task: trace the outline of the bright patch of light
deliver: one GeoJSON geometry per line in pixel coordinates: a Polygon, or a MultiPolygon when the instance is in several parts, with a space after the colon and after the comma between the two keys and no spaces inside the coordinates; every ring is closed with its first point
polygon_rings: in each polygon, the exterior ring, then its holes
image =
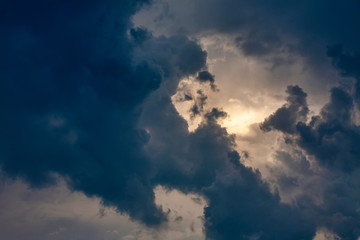
{"type": "Polygon", "coordinates": [[[238,114],[238,113],[233,114],[232,113],[230,117],[225,120],[224,120],[223,124],[228,130],[231,133],[245,134],[249,132],[249,130],[248,128],[251,123],[254,123],[254,119],[255,113],[252,111],[248,112],[246,112],[238,114]]]}
{"type": "Polygon", "coordinates": [[[245,135],[250,133],[250,127],[252,124],[261,122],[268,116],[270,111],[265,108],[261,110],[257,109],[251,109],[244,106],[236,99],[229,99],[229,105],[224,107],[224,111],[227,112],[228,116],[222,123],[223,126],[226,127],[229,133],[236,134],[245,135]]]}
{"type": "Polygon", "coordinates": [[[194,194],[184,194],[176,190],[169,190],[161,186],[157,186],[154,190],[155,194],[155,198],[156,204],[162,206],[164,211],[168,212],[168,217],[171,223],[169,227],[171,231],[170,230],[168,234],[163,232],[163,239],[174,239],[183,240],[187,239],[202,240],[204,239],[203,230],[203,216],[204,208],[207,204],[205,200],[201,196],[194,194]]]}

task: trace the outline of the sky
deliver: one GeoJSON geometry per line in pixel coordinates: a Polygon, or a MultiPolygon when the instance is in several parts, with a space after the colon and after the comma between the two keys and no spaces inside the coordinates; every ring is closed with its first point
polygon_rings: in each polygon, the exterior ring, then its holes
{"type": "Polygon", "coordinates": [[[356,0],[335,1],[235,0],[54,0],[3,0],[0,4],[0,237],[5,240],[63,240],[67,239],[88,240],[163,240],[360,240],[360,2],[356,0]]]}

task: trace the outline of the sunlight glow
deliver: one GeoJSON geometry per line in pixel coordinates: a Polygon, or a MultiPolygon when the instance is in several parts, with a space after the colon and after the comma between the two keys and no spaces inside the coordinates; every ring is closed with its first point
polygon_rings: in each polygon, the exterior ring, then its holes
{"type": "Polygon", "coordinates": [[[249,128],[248,130],[249,125],[255,122],[254,119],[256,114],[252,111],[248,111],[250,112],[236,113],[230,113],[228,118],[224,120],[223,125],[223,126],[227,128],[230,133],[243,134],[245,134],[249,132],[249,128]]]}
{"type": "MultiPolygon", "coordinates": [[[[264,110],[252,109],[246,108],[239,104],[233,104],[224,107],[224,111],[228,113],[228,117],[223,121],[222,125],[227,128],[228,132],[232,134],[237,134],[244,135],[249,134],[250,130],[250,126],[255,123],[258,123],[264,120],[268,114],[268,111],[264,110]]],[[[228,102],[234,102],[231,98],[228,102]]]]}

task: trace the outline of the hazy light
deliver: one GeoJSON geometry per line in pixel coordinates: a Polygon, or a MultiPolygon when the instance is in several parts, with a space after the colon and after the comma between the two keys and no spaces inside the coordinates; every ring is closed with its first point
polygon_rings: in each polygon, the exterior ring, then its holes
{"type": "Polygon", "coordinates": [[[238,134],[242,135],[249,134],[250,132],[250,125],[263,121],[263,120],[267,115],[267,111],[264,110],[248,109],[245,108],[240,105],[235,105],[231,104],[233,105],[225,106],[224,109],[228,114],[228,117],[223,121],[222,125],[227,128],[228,132],[234,134],[238,134]]]}

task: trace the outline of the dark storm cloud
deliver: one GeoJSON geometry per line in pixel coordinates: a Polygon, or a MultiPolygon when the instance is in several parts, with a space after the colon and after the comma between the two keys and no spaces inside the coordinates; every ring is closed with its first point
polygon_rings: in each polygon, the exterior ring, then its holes
{"type": "Polygon", "coordinates": [[[251,34],[245,39],[242,37],[236,37],[235,42],[236,46],[240,48],[246,56],[264,56],[273,53],[276,49],[280,49],[281,45],[281,42],[278,36],[273,32],[264,32],[266,33],[259,35],[261,34],[255,33],[251,34]]]}
{"type": "Polygon", "coordinates": [[[330,101],[322,110],[319,116],[313,117],[311,122],[308,124],[300,122],[297,126],[298,136],[299,134],[298,144],[308,152],[316,156],[320,163],[326,166],[347,171],[351,171],[355,168],[360,166],[359,157],[359,145],[360,135],[359,128],[354,124],[350,122],[351,113],[353,104],[351,96],[341,88],[333,88],[331,91],[331,97],[330,101]]]}
{"type": "Polygon", "coordinates": [[[144,61],[137,65],[131,66],[131,45],[125,32],[130,24],[128,19],[143,2],[139,1],[130,1],[119,3],[114,1],[62,2],[35,1],[30,3],[23,1],[14,3],[6,2],[5,12],[2,17],[6,25],[1,28],[2,38],[6,45],[2,45],[1,65],[4,69],[0,82],[1,88],[1,124],[2,128],[1,143],[1,167],[11,177],[21,176],[35,187],[45,186],[53,183],[52,173],[58,173],[66,178],[71,189],[83,191],[87,196],[100,196],[105,205],[116,206],[120,212],[124,212],[148,225],[157,225],[167,218],[154,203],[154,195],[149,179],[149,165],[142,150],[149,137],[144,130],[136,128],[137,106],[148,94],[159,86],[163,75],[154,66],[144,61]]]}
{"type": "MultiPolygon", "coordinates": [[[[320,163],[328,167],[345,171],[351,171],[360,166],[359,157],[359,146],[360,134],[358,126],[352,122],[352,116],[354,108],[353,99],[349,93],[340,87],[333,87],[330,92],[330,101],[321,110],[320,115],[312,117],[309,123],[306,121],[308,113],[308,109],[301,114],[297,111],[289,111],[290,105],[280,108],[260,125],[261,129],[265,131],[277,130],[287,134],[291,134],[290,139],[296,140],[296,142],[299,146],[318,159],[320,163]]],[[[302,106],[306,106],[306,94],[299,88],[303,94],[304,98],[294,99],[294,105],[302,106]]],[[[289,96],[288,99],[292,96],[288,91],[289,96]]]]}
{"type": "MultiPolygon", "coordinates": [[[[157,225],[166,220],[166,215],[154,202],[153,186],[151,179],[154,170],[144,151],[144,146],[151,137],[144,129],[137,127],[142,101],[172,74],[177,78],[194,74],[205,65],[206,53],[195,43],[182,36],[153,38],[145,29],[132,29],[129,36],[127,31],[131,25],[129,21],[130,16],[146,1],[68,1],[58,2],[38,1],[32,2],[22,1],[14,3],[8,0],[1,16],[2,53],[1,60],[2,76],[0,82],[0,109],[1,113],[0,162],[3,171],[10,177],[21,177],[34,187],[46,186],[55,182],[53,174],[59,174],[67,180],[70,188],[84,192],[88,196],[97,196],[101,198],[104,205],[117,207],[119,211],[150,226],[157,225]],[[148,50],[140,49],[146,41],[148,50]]],[[[177,82],[173,87],[169,81],[168,86],[171,92],[176,90],[177,82]]]]}
{"type": "Polygon", "coordinates": [[[216,108],[212,108],[212,110],[206,113],[205,116],[204,116],[208,123],[216,123],[217,120],[223,118],[227,117],[227,113],[223,111],[220,109],[216,108]]]}
{"type": "MultiPolygon", "coordinates": [[[[235,45],[242,51],[245,56],[252,57],[268,61],[273,65],[272,70],[281,65],[293,64],[301,56],[305,57],[307,68],[315,72],[328,70],[330,65],[326,55],[326,46],[341,43],[351,51],[360,51],[359,45],[360,39],[360,29],[357,25],[360,21],[360,3],[355,0],[337,1],[333,0],[329,1],[321,0],[316,2],[307,0],[299,2],[282,0],[272,1],[224,0],[170,1],[162,0],[163,10],[159,13],[159,17],[154,19],[155,25],[164,27],[165,31],[173,33],[180,32],[197,36],[216,34],[222,34],[233,40],[235,45]]],[[[327,84],[328,79],[318,79],[327,84]]]]}
{"type": "MultiPolygon", "coordinates": [[[[147,98],[141,117],[140,125],[147,129],[151,137],[145,148],[157,169],[153,181],[170,189],[177,189],[185,193],[193,192],[199,193],[205,197],[209,204],[205,211],[205,227],[207,239],[246,239],[253,236],[258,236],[262,239],[287,239],[295,236],[299,239],[311,239],[315,234],[316,225],[312,221],[302,214],[299,209],[294,209],[280,202],[279,196],[271,194],[269,187],[260,179],[260,174],[252,169],[243,166],[238,152],[234,150],[235,144],[235,136],[228,134],[225,128],[221,127],[217,122],[228,115],[217,107],[203,114],[203,121],[195,131],[190,133],[186,122],[179,114],[172,103],[170,98],[173,93],[169,92],[166,84],[164,84],[147,98]]],[[[169,81],[180,81],[176,78],[170,78],[169,81]]]]}
{"type": "Polygon", "coordinates": [[[328,48],[327,55],[332,58],[332,62],[335,67],[339,69],[341,74],[344,76],[355,77],[353,78],[359,79],[360,77],[360,55],[359,53],[355,54],[348,54],[344,53],[343,46],[341,45],[337,45],[329,47],[328,48]]]}
{"type": "Polygon", "coordinates": [[[255,174],[252,170],[247,168],[242,165],[238,165],[233,173],[223,177],[217,181],[205,190],[205,196],[207,197],[209,204],[205,209],[205,226],[208,239],[308,239],[313,239],[315,231],[315,226],[312,221],[303,217],[297,209],[292,209],[289,205],[281,204],[278,196],[270,193],[268,186],[261,181],[259,175],[255,174]]]}
{"type": "MultiPolygon", "coordinates": [[[[356,202],[360,200],[360,195],[358,189],[360,165],[360,130],[358,125],[353,121],[354,105],[353,95],[342,88],[336,87],[331,89],[329,102],[322,109],[318,116],[313,116],[310,122],[303,121],[307,114],[298,116],[297,112],[288,111],[293,120],[290,125],[297,127],[292,131],[288,131],[289,122],[282,121],[281,108],[268,118],[264,122],[262,126],[267,126],[266,130],[277,130],[285,133],[285,138],[290,139],[287,143],[295,148],[301,149],[309,156],[315,157],[315,164],[325,167],[326,171],[314,172],[308,166],[306,158],[301,158],[297,160],[289,155],[283,153],[277,156],[292,172],[291,176],[296,187],[289,185],[292,180],[283,174],[279,174],[277,181],[281,191],[291,191],[297,188],[306,188],[307,192],[315,190],[304,185],[300,186],[300,181],[304,182],[304,178],[313,179],[313,185],[317,187],[321,192],[320,196],[322,203],[318,208],[306,201],[303,204],[309,209],[313,208],[313,218],[318,220],[319,224],[334,232],[344,239],[357,239],[360,233],[360,216],[356,202]],[[296,162],[302,165],[297,167],[291,166],[296,162]]],[[[300,105],[304,105],[304,99],[297,99],[295,102],[300,105]]]]}
{"type": "Polygon", "coordinates": [[[200,82],[209,82],[210,86],[213,91],[216,91],[217,87],[216,89],[215,80],[215,76],[210,73],[211,72],[205,71],[200,71],[202,72],[198,72],[198,75],[196,79],[200,82]]]}
{"type": "MultiPolygon", "coordinates": [[[[10,178],[21,177],[33,187],[47,186],[55,183],[54,175],[62,176],[72,190],[82,191],[86,196],[98,196],[106,206],[115,206],[119,212],[128,214],[131,218],[150,226],[157,226],[166,220],[167,216],[155,202],[153,188],[158,184],[171,189],[175,188],[185,193],[194,192],[203,195],[208,202],[205,212],[205,230],[207,239],[247,239],[251,238],[270,239],[313,239],[317,226],[313,218],[300,207],[294,207],[281,203],[278,194],[271,193],[269,186],[261,180],[260,172],[243,166],[240,155],[235,149],[235,137],[217,123],[227,114],[216,108],[204,113],[203,120],[195,132],[189,132],[187,123],[176,110],[171,100],[181,79],[198,74],[198,81],[214,83],[214,76],[206,71],[206,53],[196,41],[191,41],[185,36],[155,37],[145,29],[137,28],[131,29],[130,18],[145,1],[74,1],[53,2],[36,0],[30,3],[26,1],[6,2],[1,15],[1,56],[0,60],[2,75],[0,79],[0,162],[2,170],[10,178]]],[[[303,149],[321,158],[323,151],[316,150],[322,145],[342,140],[343,145],[329,145],[340,152],[331,163],[323,158],[324,165],[342,165],[337,157],[346,152],[349,162],[344,169],[351,172],[348,166],[358,166],[355,158],[358,153],[356,144],[345,145],[358,138],[356,128],[347,121],[352,104],[342,89],[333,91],[333,100],[310,125],[305,123],[308,112],[305,93],[297,85],[288,88],[289,97],[282,111],[295,117],[286,118],[278,112],[269,118],[266,130],[276,129],[293,135],[303,149]],[[332,111],[339,111],[342,117],[338,119],[333,118],[332,111]],[[315,142],[314,146],[306,145],[308,137],[315,142]],[[278,120],[284,121],[288,127],[277,124],[278,120]],[[348,102],[346,110],[338,108],[348,102]]],[[[325,210],[334,209],[332,216],[320,222],[345,237],[354,237],[358,232],[358,214],[350,211],[356,205],[352,200],[349,211],[343,211],[347,202],[340,199],[329,190],[328,196],[334,199],[325,210]]],[[[209,18],[199,18],[196,24],[214,24],[230,31],[246,23],[245,18],[259,15],[249,12],[237,12],[243,2],[227,1],[220,4],[219,13],[212,23],[207,22],[209,18]],[[225,17],[223,10],[229,11],[225,17]],[[218,21],[224,15],[224,21],[218,21]]],[[[271,44],[278,45],[276,37],[267,37],[252,44],[242,44],[243,48],[254,55],[254,44],[263,47],[260,54],[266,54],[271,44]]],[[[200,94],[200,113],[205,103],[205,95],[200,94]]],[[[264,17],[260,14],[259,25],[265,24],[264,17]]],[[[73,221],[66,221],[65,226],[74,226],[73,221]]],[[[216,2],[212,1],[202,6],[208,7],[216,2]]],[[[345,188],[337,186],[333,190],[340,191],[345,188]]],[[[346,194],[353,193],[350,187],[346,194]]],[[[248,6],[258,6],[255,2],[248,6]]],[[[278,4],[287,7],[286,3],[278,4]]]]}
{"type": "Polygon", "coordinates": [[[354,87],[355,97],[356,102],[359,107],[360,95],[360,56],[359,49],[357,49],[358,52],[354,54],[348,54],[344,53],[343,46],[341,45],[336,45],[328,48],[327,54],[332,60],[332,64],[339,70],[341,75],[345,77],[351,77],[355,78],[356,82],[354,87]]]}
{"type": "MultiPolygon", "coordinates": [[[[354,115],[354,97],[344,88],[332,88],[330,101],[322,110],[320,114],[309,121],[309,110],[306,98],[307,94],[298,86],[289,86],[287,103],[266,119],[261,126],[264,131],[276,130],[285,133],[286,143],[296,149],[290,152],[279,151],[275,156],[287,169],[287,176],[276,172],[281,189],[295,195],[296,204],[291,208],[280,203],[276,195],[269,194],[268,187],[257,180],[255,171],[242,171],[243,166],[238,154],[234,153],[231,141],[224,147],[218,147],[218,157],[213,151],[213,146],[221,143],[211,144],[213,136],[204,138],[198,148],[203,148],[204,154],[190,153],[194,148],[189,147],[186,131],[177,129],[185,138],[171,139],[162,135],[165,140],[161,140],[160,135],[151,139],[150,143],[164,148],[160,152],[152,151],[159,161],[160,170],[163,164],[168,171],[164,176],[159,170],[158,181],[170,187],[176,187],[185,191],[201,191],[210,203],[205,212],[205,232],[209,239],[292,239],[297,238],[312,239],[314,229],[325,227],[345,239],[356,239],[359,235],[358,193],[359,145],[359,131],[357,125],[352,122],[354,115]],[[307,157],[316,158],[316,163],[327,173],[322,175],[314,170],[307,157]],[[281,215],[292,214],[295,219],[306,219],[296,224],[293,219],[279,218],[270,214],[274,212],[281,215]],[[209,160],[201,164],[209,170],[195,168],[194,162],[201,162],[205,154],[209,160]],[[323,201],[321,205],[308,196],[319,191],[318,196],[323,201]],[[197,157],[184,165],[183,159],[191,159],[192,155],[197,157]],[[217,174],[211,173],[212,166],[218,168],[217,174]],[[169,149],[163,146],[166,141],[173,147],[169,149]],[[297,195],[297,191],[308,191],[310,193],[297,195]],[[282,233],[277,227],[285,223],[282,233]],[[204,181],[196,180],[195,176],[202,176],[204,181]],[[247,190],[245,186],[250,186],[256,193],[247,190]],[[263,216],[263,211],[270,213],[263,216]],[[246,181],[243,185],[239,179],[246,181]],[[311,179],[315,183],[311,187],[311,179]],[[213,154],[207,156],[207,151],[213,154]],[[323,182],[323,189],[319,190],[323,182]],[[261,199],[267,200],[264,204],[261,199]]],[[[284,1],[254,1],[210,0],[188,1],[168,1],[162,16],[155,21],[159,24],[172,22],[170,32],[182,32],[197,36],[223,34],[233,39],[237,47],[247,56],[273,60],[273,65],[295,62],[290,58],[294,55],[305,57],[305,67],[320,72],[332,71],[329,59],[326,54],[326,46],[338,43],[343,44],[349,52],[359,51],[360,33],[360,9],[358,1],[320,1],[315,3],[311,1],[294,2],[284,1]]],[[[347,54],[338,47],[329,49],[327,54],[332,57],[334,66],[342,70],[342,76],[351,76],[357,78],[357,54],[347,54]]],[[[198,137],[217,131],[216,122],[205,118],[203,124],[189,136],[198,137]]],[[[328,85],[329,80],[324,77],[319,80],[328,85]]],[[[174,129],[170,125],[166,125],[166,129],[174,129]]],[[[184,121],[181,126],[187,126],[184,121]]]]}
{"type": "Polygon", "coordinates": [[[260,126],[263,131],[278,130],[287,133],[295,133],[296,129],[296,126],[299,121],[306,121],[307,115],[309,111],[306,99],[307,95],[299,86],[288,86],[286,92],[288,93],[287,102],[284,106],[280,108],[273,114],[266,119],[260,126]]]}
{"type": "Polygon", "coordinates": [[[234,150],[235,144],[235,136],[231,135],[216,122],[225,117],[227,113],[215,108],[204,114],[204,120],[194,132],[188,134],[186,123],[178,117],[178,113],[173,108],[168,101],[164,101],[159,109],[159,102],[155,102],[143,113],[146,117],[143,123],[150,132],[152,138],[147,146],[150,154],[153,158],[158,170],[155,181],[164,186],[178,189],[186,193],[193,192],[202,194],[208,202],[208,206],[205,210],[205,227],[207,239],[247,239],[258,236],[262,239],[287,239],[291,238],[302,239],[311,239],[315,234],[315,226],[312,221],[305,216],[297,208],[293,209],[287,205],[281,203],[278,196],[272,194],[268,186],[261,179],[260,173],[250,168],[247,168],[242,164],[240,154],[234,150]],[[160,125],[163,130],[157,129],[160,125]]]}
{"type": "Polygon", "coordinates": [[[143,43],[146,40],[150,39],[152,36],[151,32],[144,28],[141,28],[137,27],[139,28],[134,28],[130,29],[130,33],[135,42],[139,44],[143,43]]]}
{"type": "Polygon", "coordinates": [[[184,77],[187,77],[191,75],[195,75],[201,69],[205,68],[206,64],[207,53],[201,48],[197,42],[191,41],[186,37],[182,35],[175,35],[167,38],[163,36],[156,38],[150,38],[146,41],[143,41],[134,52],[134,61],[140,61],[137,59],[145,59],[151,62],[156,62],[158,69],[163,75],[163,87],[159,90],[167,96],[171,96],[176,93],[179,81],[184,77]]]}

